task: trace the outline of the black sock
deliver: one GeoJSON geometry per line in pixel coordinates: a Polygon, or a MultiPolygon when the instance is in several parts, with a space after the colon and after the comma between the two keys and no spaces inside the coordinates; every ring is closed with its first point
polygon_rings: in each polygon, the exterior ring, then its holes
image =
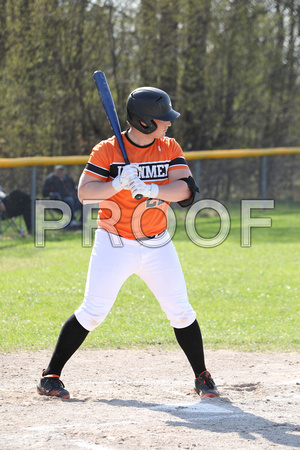
{"type": "Polygon", "coordinates": [[[44,373],[44,375],[54,374],[60,376],[63,368],[66,363],[73,354],[78,349],[85,339],[89,331],[82,327],[73,313],[67,320],[64,324],[59,335],[54,351],[49,364],[47,368],[44,373]]]}
{"type": "Polygon", "coordinates": [[[200,328],[196,319],[191,325],[185,328],[180,329],[174,328],[175,335],[178,342],[188,359],[197,378],[202,372],[206,370],[204,356],[203,344],[202,339],[200,328]]]}

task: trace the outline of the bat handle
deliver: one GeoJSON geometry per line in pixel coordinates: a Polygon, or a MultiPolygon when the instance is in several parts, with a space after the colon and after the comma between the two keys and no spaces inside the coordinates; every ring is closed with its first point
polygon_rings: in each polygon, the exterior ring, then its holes
{"type": "MultiPolygon", "coordinates": [[[[125,164],[128,165],[130,164],[130,162],[127,156],[125,154],[124,156],[125,164]]],[[[135,197],[136,200],[139,200],[143,198],[143,195],[141,194],[137,194],[135,197]]]]}

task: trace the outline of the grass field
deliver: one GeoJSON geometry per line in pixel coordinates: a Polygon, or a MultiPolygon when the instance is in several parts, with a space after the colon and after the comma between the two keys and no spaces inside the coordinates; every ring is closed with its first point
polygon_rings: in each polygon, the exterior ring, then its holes
{"type": "MultiPolygon", "coordinates": [[[[299,319],[300,287],[299,283],[300,243],[299,205],[275,205],[275,209],[253,212],[255,217],[272,217],[272,227],[253,228],[251,247],[243,249],[240,242],[241,231],[240,212],[238,207],[228,208],[231,220],[230,233],[226,240],[219,246],[212,248],[199,247],[189,240],[184,227],[185,210],[178,212],[177,229],[173,240],[179,254],[186,280],[190,300],[196,312],[202,330],[205,347],[213,349],[222,348],[252,351],[299,351],[299,319]]],[[[62,324],[82,301],[91,248],[82,246],[82,234],[62,231],[47,237],[45,248],[35,248],[33,238],[0,238],[1,268],[1,306],[0,351],[32,350],[53,348],[62,324]]],[[[172,329],[152,294],[144,283],[137,276],[132,276],[123,286],[115,304],[105,322],[88,336],[84,344],[84,348],[121,348],[159,346],[165,348],[177,346],[172,329]]],[[[208,210],[197,215],[197,230],[201,236],[207,238],[215,236],[218,232],[220,224],[219,216],[208,210]]]]}

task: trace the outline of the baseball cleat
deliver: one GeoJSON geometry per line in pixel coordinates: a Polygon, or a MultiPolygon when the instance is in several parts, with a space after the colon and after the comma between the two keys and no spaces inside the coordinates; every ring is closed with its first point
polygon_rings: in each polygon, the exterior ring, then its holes
{"type": "Polygon", "coordinates": [[[70,395],[68,391],[64,389],[64,385],[63,383],[57,375],[48,375],[44,376],[44,372],[43,370],[42,376],[38,384],[37,385],[37,390],[38,394],[42,395],[51,396],[57,397],[65,399],[69,399],[70,395]]]}
{"type": "Polygon", "coordinates": [[[210,374],[206,369],[205,371],[201,373],[199,377],[195,379],[195,392],[200,395],[201,398],[214,397],[219,397],[220,395],[214,382],[210,374]]]}

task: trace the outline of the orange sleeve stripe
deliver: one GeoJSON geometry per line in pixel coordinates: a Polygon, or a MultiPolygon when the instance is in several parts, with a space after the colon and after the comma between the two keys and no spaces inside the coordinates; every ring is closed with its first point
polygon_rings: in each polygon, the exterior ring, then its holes
{"type": "Polygon", "coordinates": [[[100,180],[106,181],[108,179],[105,177],[103,177],[93,172],[89,171],[86,169],[84,169],[84,173],[88,175],[92,176],[100,180]]]}
{"type": "Polygon", "coordinates": [[[178,169],[188,169],[188,166],[183,164],[177,164],[179,165],[169,167],[169,171],[172,171],[178,169]]]}

